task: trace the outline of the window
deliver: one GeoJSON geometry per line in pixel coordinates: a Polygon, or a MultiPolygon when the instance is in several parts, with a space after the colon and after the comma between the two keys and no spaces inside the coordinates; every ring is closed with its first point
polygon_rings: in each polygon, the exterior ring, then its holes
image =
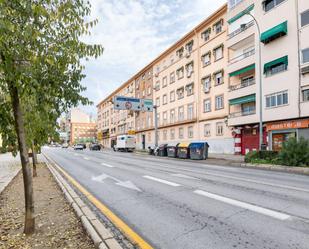
{"type": "Polygon", "coordinates": [[[207,137],[211,136],[211,124],[205,124],[204,127],[204,136],[207,137]]]}
{"type": "Polygon", "coordinates": [[[171,129],[170,132],[170,139],[173,140],[175,139],[175,129],[171,129]]]}
{"type": "Polygon", "coordinates": [[[215,61],[216,61],[222,58],[223,58],[223,44],[221,44],[221,45],[213,49],[215,50],[213,50],[215,61]]]}
{"type": "Polygon", "coordinates": [[[187,77],[191,77],[191,76],[193,72],[193,64],[194,66],[193,62],[194,61],[191,62],[186,65],[186,69],[187,77]]]}
{"type": "Polygon", "coordinates": [[[186,85],[187,96],[193,95],[194,93],[194,83],[189,83],[191,84],[186,85]]]}
{"type": "Polygon", "coordinates": [[[167,103],[167,94],[164,94],[163,97],[163,105],[166,105],[167,103]]]}
{"type": "Polygon", "coordinates": [[[184,137],[184,132],[183,128],[179,128],[179,139],[183,139],[184,137]]]}
{"type": "Polygon", "coordinates": [[[160,81],[156,81],[155,86],[156,87],[154,87],[156,91],[160,90],[160,81]]]}
{"type": "Polygon", "coordinates": [[[286,71],[288,67],[288,61],[287,56],[278,59],[272,62],[270,62],[264,65],[264,74],[268,77],[276,74],[282,72],[286,71]]]}
{"type": "Polygon", "coordinates": [[[142,80],[145,80],[145,74],[142,75],[142,80]]]}
{"type": "Polygon", "coordinates": [[[188,119],[191,120],[194,118],[194,105],[192,104],[188,104],[187,109],[187,111],[188,119]]]}
{"type": "Polygon", "coordinates": [[[149,70],[148,75],[148,79],[150,79],[152,74],[151,73],[149,70]]]}
{"type": "Polygon", "coordinates": [[[285,1],[286,0],[265,0],[263,3],[265,12],[268,12],[269,11],[281,3],[285,1]]]}
{"type": "Polygon", "coordinates": [[[187,52],[191,53],[193,49],[193,45],[194,43],[192,39],[189,43],[187,43],[185,47],[187,52]]]}
{"type": "Polygon", "coordinates": [[[151,95],[151,87],[149,85],[147,89],[147,94],[150,95],[151,95]]]}
{"type": "Polygon", "coordinates": [[[178,109],[178,121],[183,121],[184,119],[184,107],[182,106],[181,105],[178,109]]]}
{"type": "Polygon", "coordinates": [[[208,41],[210,37],[211,29],[212,28],[208,28],[208,29],[204,31],[201,35],[201,37],[204,41],[208,41]]]}
{"type": "Polygon", "coordinates": [[[163,125],[166,125],[168,120],[167,117],[167,111],[166,111],[164,112],[163,113],[163,125]]]}
{"type": "Polygon", "coordinates": [[[203,78],[202,79],[203,89],[205,93],[209,93],[211,85],[211,76],[209,75],[203,78]]]}
{"type": "Polygon", "coordinates": [[[223,21],[221,18],[221,20],[216,23],[215,23],[213,28],[216,33],[217,34],[221,32],[222,30],[223,21]]]}
{"type": "Polygon", "coordinates": [[[175,73],[173,72],[171,73],[170,74],[170,84],[171,84],[175,82],[175,73]]]}
{"type": "Polygon", "coordinates": [[[170,123],[174,123],[175,121],[175,109],[171,109],[173,110],[170,110],[170,123]]]}
{"type": "Polygon", "coordinates": [[[182,58],[183,56],[184,48],[182,47],[176,51],[176,55],[178,58],[182,58]]]}
{"type": "Polygon", "coordinates": [[[163,130],[163,140],[167,140],[167,130],[163,130]]]}
{"type": "Polygon", "coordinates": [[[167,77],[165,77],[167,76],[163,77],[162,82],[162,86],[163,88],[167,86],[167,77]]]}
{"type": "Polygon", "coordinates": [[[219,85],[224,83],[223,78],[223,70],[221,70],[216,72],[215,72],[213,76],[214,76],[215,83],[215,87],[217,85],[219,85]]]}
{"type": "Polygon", "coordinates": [[[177,90],[178,99],[180,99],[184,98],[184,87],[182,87],[178,89],[177,90]]]}
{"type": "Polygon", "coordinates": [[[215,101],[215,108],[216,110],[223,109],[224,107],[224,102],[223,95],[219,95],[221,96],[216,96],[215,101]]]}
{"type": "Polygon", "coordinates": [[[266,96],[266,108],[271,108],[280,106],[289,104],[288,103],[288,93],[287,91],[283,91],[283,92],[276,93],[269,95],[266,96]]]}
{"type": "Polygon", "coordinates": [[[234,8],[236,5],[243,1],[244,0],[228,0],[228,4],[229,8],[230,9],[234,8]]]}
{"type": "Polygon", "coordinates": [[[210,51],[206,53],[207,54],[202,55],[201,60],[202,58],[202,62],[204,67],[210,65],[211,63],[210,59],[211,61],[211,53],[210,51]]]}
{"type": "Polygon", "coordinates": [[[150,132],[146,135],[148,135],[148,142],[151,142],[151,133],[150,132]]]}
{"type": "Polygon", "coordinates": [[[174,102],[175,100],[175,91],[174,90],[170,92],[170,102],[174,102]]]}
{"type": "Polygon", "coordinates": [[[142,97],[145,97],[145,90],[143,90],[142,93],[142,97]]]}
{"type": "Polygon", "coordinates": [[[184,77],[184,67],[180,67],[182,68],[177,69],[176,73],[177,75],[178,80],[184,77]]]}
{"type": "Polygon", "coordinates": [[[193,126],[189,126],[188,129],[188,138],[193,138],[194,133],[193,132],[193,126]]]}
{"type": "Polygon", "coordinates": [[[304,11],[306,12],[301,13],[301,25],[302,27],[309,24],[309,10],[304,11]]]}
{"type": "Polygon", "coordinates": [[[309,101],[309,89],[304,89],[306,90],[302,90],[302,98],[304,102],[309,101]]]}
{"type": "Polygon", "coordinates": [[[307,49],[303,49],[302,52],[302,63],[306,63],[309,62],[309,48],[305,48],[307,49]]]}
{"type": "Polygon", "coordinates": [[[210,112],[211,110],[211,100],[209,99],[205,99],[204,102],[204,110],[205,114],[206,112],[210,112]]]}
{"type": "Polygon", "coordinates": [[[223,126],[224,128],[223,122],[219,122],[217,123],[216,124],[216,135],[218,136],[222,136],[223,134],[223,126]]]}
{"type": "Polygon", "coordinates": [[[160,105],[160,97],[158,97],[157,96],[156,101],[155,103],[158,108],[160,105]]]}

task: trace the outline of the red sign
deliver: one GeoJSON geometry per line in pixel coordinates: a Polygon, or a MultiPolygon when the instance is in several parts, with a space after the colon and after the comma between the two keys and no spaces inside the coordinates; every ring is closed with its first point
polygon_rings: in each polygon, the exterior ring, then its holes
{"type": "Polygon", "coordinates": [[[297,120],[287,121],[272,123],[266,125],[267,129],[267,131],[274,130],[294,129],[299,128],[308,128],[309,126],[309,119],[305,120],[297,120]]]}

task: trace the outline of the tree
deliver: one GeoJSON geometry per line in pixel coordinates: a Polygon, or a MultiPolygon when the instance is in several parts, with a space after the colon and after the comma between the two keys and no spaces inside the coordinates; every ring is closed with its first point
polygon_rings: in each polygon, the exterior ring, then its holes
{"type": "MultiPolygon", "coordinates": [[[[16,152],[18,147],[21,160],[25,194],[25,223],[24,232],[28,234],[33,232],[35,227],[33,191],[31,168],[29,162],[27,143],[29,131],[29,138],[38,137],[31,134],[27,126],[30,117],[35,117],[34,112],[43,115],[51,115],[47,120],[52,120],[51,116],[67,111],[70,107],[75,106],[79,103],[88,104],[90,100],[81,96],[81,92],[86,89],[79,84],[85,76],[82,72],[84,68],[81,61],[92,57],[96,57],[102,54],[103,48],[99,45],[89,45],[81,41],[82,37],[90,34],[89,29],[95,25],[97,21],[86,21],[90,13],[90,4],[82,0],[0,0],[0,91],[1,95],[0,102],[0,112],[1,116],[0,127],[0,133],[5,134],[4,143],[12,145],[16,152]],[[26,101],[31,96],[34,100],[30,104],[32,108],[32,112],[28,114],[26,101]],[[52,112],[48,114],[44,108],[45,104],[52,112]]],[[[42,121],[42,127],[46,127],[46,123],[42,121]]],[[[40,130],[35,127],[34,133],[40,130]]]]}

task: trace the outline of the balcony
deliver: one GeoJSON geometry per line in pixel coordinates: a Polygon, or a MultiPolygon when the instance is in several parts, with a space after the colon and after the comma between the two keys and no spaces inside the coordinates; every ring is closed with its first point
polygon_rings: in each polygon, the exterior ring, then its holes
{"type": "Polygon", "coordinates": [[[253,48],[248,51],[236,57],[235,57],[230,60],[229,59],[229,63],[230,65],[236,63],[245,59],[255,54],[255,49],[256,48],[252,47],[253,48]]]}
{"type": "Polygon", "coordinates": [[[239,28],[228,35],[229,39],[231,39],[236,36],[240,34],[248,29],[254,25],[254,20],[251,21],[245,24],[242,24],[239,28]]]}
{"type": "Polygon", "coordinates": [[[254,105],[254,108],[251,108],[247,110],[244,110],[240,112],[231,113],[229,116],[229,118],[233,118],[247,116],[256,114],[256,109],[254,105]]]}
{"type": "Polygon", "coordinates": [[[247,87],[248,87],[255,84],[255,78],[249,78],[244,80],[239,84],[235,85],[233,85],[229,86],[229,91],[233,91],[247,87]]]}

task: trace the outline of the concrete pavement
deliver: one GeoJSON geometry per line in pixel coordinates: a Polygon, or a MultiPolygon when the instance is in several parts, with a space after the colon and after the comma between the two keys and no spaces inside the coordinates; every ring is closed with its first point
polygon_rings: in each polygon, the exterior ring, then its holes
{"type": "Polygon", "coordinates": [[[225,167],[203,164],[182,160],[168,160],[164,158],[136,155],[132,153],[84,151],[77,151],[55,148],[49,148],[44,151],[91,193],[104,203],[133,229],[156,248],[181,249],[179,248],[194,249],[217,248],[221,249],[240,248],[278,248],[282,249],[293,248],[308,249],[309,241],[309,177],[305,176],[243,168],[225,167]]]}
{"type": "Polygon", "coordinates": [[[0,154],[0,194],[12,180],[17,174],[20,170],[21,169],[19,157],[18,156],[14,157],[13,157],[11,153],[8,153],[4,154],[0,154]]]}

